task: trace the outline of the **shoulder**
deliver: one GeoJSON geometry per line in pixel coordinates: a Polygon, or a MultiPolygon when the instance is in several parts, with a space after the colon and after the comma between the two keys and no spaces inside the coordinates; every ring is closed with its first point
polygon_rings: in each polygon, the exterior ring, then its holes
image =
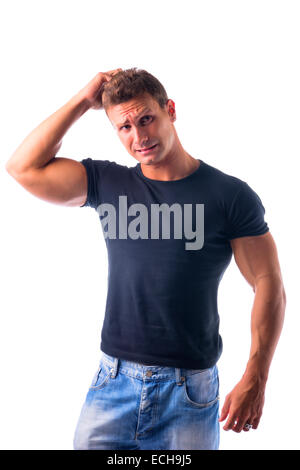
{"type": "Polygon", "coordinates": [[[87,171],[92,171],[99,175],[100,174],[122,174],[129,173],[133,169],[125,165],[122,165],[114,161],[109,160],[95,159],[89,157],[81,160],[80,162],[86,167],[87,171]]]}
{"type": "Polygon", "coordinates": [[[249,187],[247,183],[243,180],[234,175],[225,172],[205,162],[204,161],[205,173],[205,178],[217,194],[223,197],[227,197],[231,198],[235,196],[242,189],[249,187]]]}

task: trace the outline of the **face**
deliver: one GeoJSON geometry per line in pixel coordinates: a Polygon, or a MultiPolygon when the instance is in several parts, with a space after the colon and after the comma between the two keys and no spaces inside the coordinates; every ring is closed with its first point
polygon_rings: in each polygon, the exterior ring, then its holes
{"type": "Polygon", "coordinates": [[[125,148],[135,159],[144,164],[149,165],[160,162],[170,154],[175,145],[175,129],[173,124],[176,119],[175,107],[175,103],[169,99],[163,110],[159,105],[147,92],[140,97],[128,101],[124,103],[112,106],[106,110],[107,115],[125,148]]]}

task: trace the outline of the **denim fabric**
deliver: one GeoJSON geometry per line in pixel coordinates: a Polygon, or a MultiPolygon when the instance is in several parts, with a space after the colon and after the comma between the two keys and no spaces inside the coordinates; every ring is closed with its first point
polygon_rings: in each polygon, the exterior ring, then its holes
{"type": "Polygon", "coordinates": [[[157,450],[219,450],[219,377],[217,365],[207,369],[186,369],[153,365],[146,365],[113,357],[102,352],[100,363],[88,391],[76,428],[73,445],[75,450],[144,450],[148,449],[157,450]]]}

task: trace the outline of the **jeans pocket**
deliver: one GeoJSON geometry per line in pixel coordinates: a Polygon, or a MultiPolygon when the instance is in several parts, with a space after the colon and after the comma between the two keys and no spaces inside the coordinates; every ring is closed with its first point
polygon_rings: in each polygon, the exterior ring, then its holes
{"type": "Polygon", "coordinates": [[[216,403],[219,399],[219,379],[218,372],[216,366],[213,366],[212,368],[201,370],[195,373],[185,376],[184,385],[184,397],[186,402],[190,405],[194,407],[202,408],[210,406],[216,403]]]}
{"type": "Polygon", "coordinates": [[[107,365],[101,361],[100,362],[99,366],[94,376],[92,382],[90,386],[90,390],[98,390],[102,388],[108,383],[111,376],[111,370],[108,365],[107,365]]]}

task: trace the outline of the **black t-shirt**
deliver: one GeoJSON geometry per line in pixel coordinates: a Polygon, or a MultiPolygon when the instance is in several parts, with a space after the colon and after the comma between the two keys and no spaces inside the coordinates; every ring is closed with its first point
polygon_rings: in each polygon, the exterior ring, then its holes
{"type": "Polygon", "coordinates": [[[190,175],[179,180],[169,181],[154,180],[144,176],[140,163],[133,167],[128,167],[109,160],[97,160],[86,158],[80,162],[87,168],[88,188],[87,200],[83,206],[95,209],[99,217],[108,252],[108,287],[104,320],[102,328],[100,349],[109,355],[149,365],[156,365],[195,369],[209,368],[217,363],[222,351],[222,340],[219,334],[219,316],[217,302],[217,295],[219,283],[232,258],[232,250],[229,240],[239,237],[261,235],[270,230],[264,219],[265,209],[257,193],[244,181],[227,174],[200,160],[200,166],[190,175]]]}

